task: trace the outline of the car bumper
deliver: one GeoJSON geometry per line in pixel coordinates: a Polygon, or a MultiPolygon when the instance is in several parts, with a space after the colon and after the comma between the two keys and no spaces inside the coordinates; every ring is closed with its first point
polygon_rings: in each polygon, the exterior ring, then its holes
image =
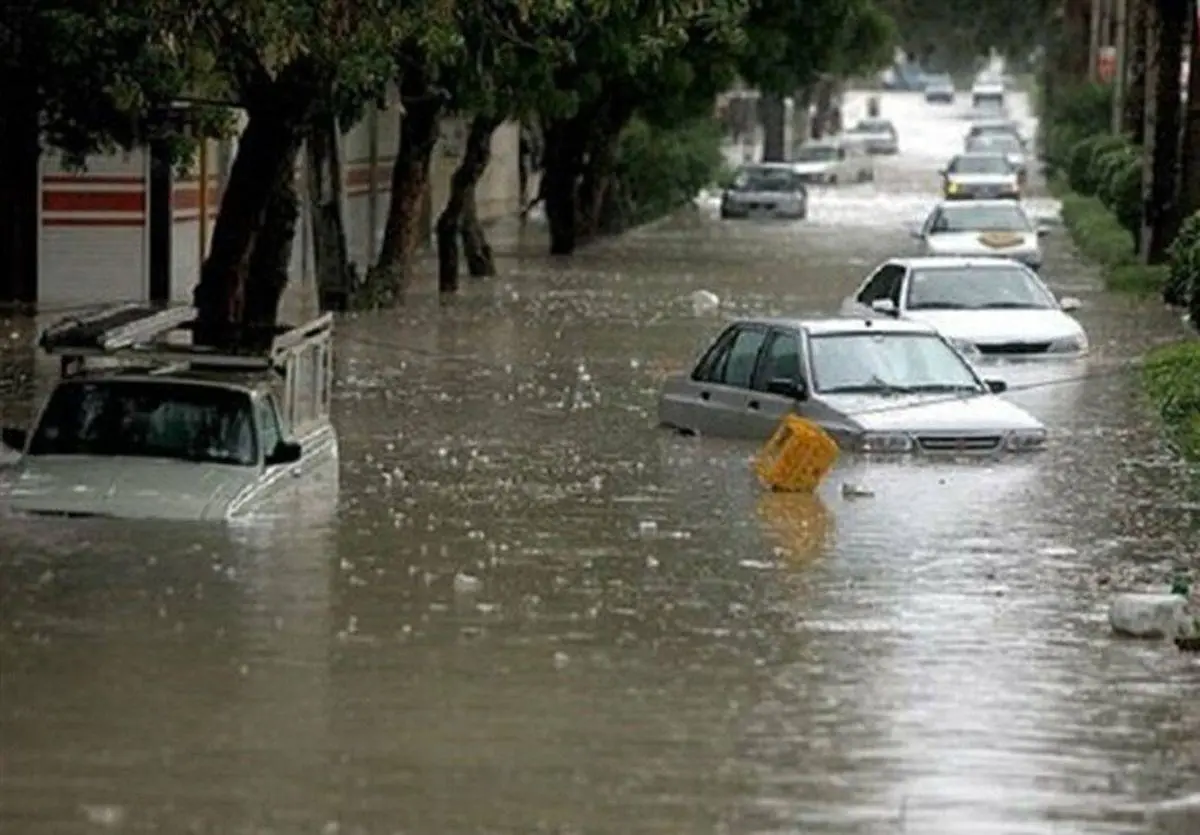
{"type": "Polygon", "coordinates": [[[953,190],[943,189],[943,195],[946,200],[992,200],[996,199],[1021,200],[1021,195],[1019,189],[999,189],[988,187],[960,187],[953,190]]]}
{"type": "Polygon", "coordinates": [[[955,96],[952,94],[940,92],[937,93],[925,92],[925,101],[932,103],[954,103],[955,96]]]}
{"type": "Polygon", "coordinates": [[[720,210],[721,217],[728,219],[745,219],[758,217],[793,218],[804,218],[807,214],[807,203],[793,204],[777,204],[766,202],[760,203],[732,203],[722,204],[720,210]]]}

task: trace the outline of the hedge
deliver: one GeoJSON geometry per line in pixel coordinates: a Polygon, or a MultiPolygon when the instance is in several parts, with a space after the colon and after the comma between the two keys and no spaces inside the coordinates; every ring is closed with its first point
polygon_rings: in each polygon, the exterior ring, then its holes
{"type": "Polygon", "coordinates": [[[1200,461],[1200,341],[1188,341],[1153,350],[1147,357],[1143,367],[1143,383],[1146,393],[1161,417],[1169,442],[1182,456],[1192,461],[1200,461]]]}

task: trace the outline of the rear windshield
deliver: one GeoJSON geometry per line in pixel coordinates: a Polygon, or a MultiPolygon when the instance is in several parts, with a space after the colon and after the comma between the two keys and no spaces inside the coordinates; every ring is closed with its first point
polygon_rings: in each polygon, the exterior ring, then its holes
{"type": "Polygon", "coordinates": [[[1012,173],[1012,167],[1005,157],[1000,155],[971,155],[956,157],[947,168],[948,173],[957,174],[1005,175],[1012,173]]]}
{"type": "Polygon", "coordinates": [[[217,386],[162,381],[97,380],[61,383],[54,392],[31,441],[28,454],[32,456],[54,455],[158,458],[248,466],[257,464],[257,442],[250,397],[246,392],[217,386]]]}
{"type": "Polygon", "coordinates": [[[807,145],[801,147],[794,155],[793,161],[800,162],[823,162],[835,160],[839,158],[839,150],[837,147],[825,145],[807,145]]]}
{"type": "Polygon", "coordinates": [[[883,120],[864,120],[857,123],[855,127],[855,132],[864,133],[880,133],[893,134],[895,130],[891,122],[883,120]]]}
{"type": "Polygon", "coordinates": [[[742,191],[783,192],[795,190],[802,187],[802,178],[791,170],[775,168],[744,168],[739,173],[735,183],[735,188],[742,191]]]}

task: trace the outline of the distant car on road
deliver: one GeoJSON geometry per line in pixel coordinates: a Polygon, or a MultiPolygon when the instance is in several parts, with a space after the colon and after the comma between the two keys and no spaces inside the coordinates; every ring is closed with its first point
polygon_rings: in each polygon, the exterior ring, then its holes
{"type": "Polygon", "coordinates": [[[786,415],[793,413],[819,424],[846,450],[865,453],[986,454],[1002,451],[1031,451],[1045,444],[1045,427],[1024,410],[995,396],[1007,388],[1002,380],[983,381],[971,364],[929,325],[891,319],[873,313],[867,318],[796,319],[748,318],[733,322],[716,338],[689,373],[669,377],[659,398],[659,424],[687,434],[767,439],[786,415]]]}
{"type": "Polygon", "coordinates": [[[1016,169],[1009,161],[1006,155],[999,153],[977,153],[956,155],[940,173],[943,178],[943,196],[948,200],[977,199],[1006,199],[1019,200],[1021,196],[1020,178],[1016,169]]]}
{"type": "Polygon", "coordinates": [[[744,218],[755,216],[766,216],[799,219],[806,219],[808,195],[803,180],[790,163],[763,163],[743,166],[739,169],[732,184],[723,192],[720,207],[720,215],[723,219],[744,218]]]}
{"type": "Polygon", "coordinates": [[[919,257],[892,259],[877,267],[842,305],[843,315],[885,315],[934,327],[967,357],[975,361],[1069,359],[1081,356],[1090,348],[1082,326],[1068,314],[1081,306],[1077,298],[1058,299],[1032,271],[1012,260],[992,258],[919,257]]]}
{"type": "Polygon", "coordinates": [[[969,128],[964,138],[964,142],[968,142],[977,137],[988,137],[998,135],[1008,135],[1018,140],[1024,148],[1029,144],[1020,131],[1020,127],[1016,121],[1005,118],[997,119],[983,119],[975,120],[969,128]]]}
{"type": "Polygon", "coordinates": [[[849,140],[856,141],[860,143],[868,154],[883,155],[894,155],[899,153],[898,134],[894,124],[890,120],[874,118],[858,121],[844,136],[849,140]]]}
{"type": "Polygon", "coordinates": [[[1039,270],[1043,261],[1039,238],[1047,231],[1033,222],[1020,204],[1010,200],[958,200],[941,202],[929,214],[923,224],[911,233],[920,241],[921,255],[948,255],[970,257],[1005,257],[1020,261],[1035,271],[1039,270]]]}
{"type": "Polygon", "coordinates": [[[1004,109],[1006,102],[1006,90],[1004,85],[1001,81],[990,79],[978,79],[971,89],[971,107],[977,109],[993,108],[1004,109]]]}
{"type": "Polygon", "coordinates": [[[1026,181],[1028,174],[1028,159],[1024,143],[1018,138],[1006,133],[995,133],[974,136],[966,140],[964,144],[964,149],[967,154],[984,153],[1002,153],[1017,172],[1019,181],[1023,186],[1026,181]]]}
{"type": "Polygon", "coordinates": [[[926,76],[924,90],[925,101],[929,103],[935,103],[954,104],[956,93],[954,82],[949,74],[935,74],[926,76]]]}
{"type": "Polygon", "coordinates": [[[792,157],[791,166],[807,184],[835,185],[871,181],[874,177],[874,166],[870,157],[860,144],[838,138],[806,142],[795,150],[792,157]]]}

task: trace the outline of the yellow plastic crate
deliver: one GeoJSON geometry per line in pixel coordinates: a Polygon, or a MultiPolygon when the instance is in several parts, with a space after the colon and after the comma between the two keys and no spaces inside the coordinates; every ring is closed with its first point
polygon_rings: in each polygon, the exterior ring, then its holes
{"type": "Polygon", "coordinates": [[[754,468],[763,485],[773,490],[787,492],[814,492],[836,463],[839,451],[836,441],[818,425],[793,414],[784,417],[776,431],[755,458],[754,468]]]}

